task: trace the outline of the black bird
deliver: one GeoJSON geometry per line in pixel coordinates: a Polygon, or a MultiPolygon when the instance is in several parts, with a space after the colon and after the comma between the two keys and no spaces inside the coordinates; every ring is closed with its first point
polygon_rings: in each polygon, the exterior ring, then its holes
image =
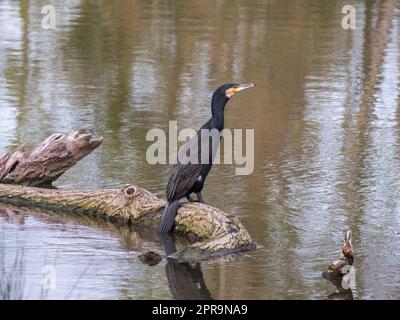
{"type": "Polygon", "coordinates": [[[167,204],[160,222],[158,230],[161,233],[169,232],[173,227],[180,199],[186,197],[189,201],[193,201],[190,195],[196,193],[198,201],[204,203],[201,192],[203,188],[205,180],[212,166],[216,150],[221,138],[220,134],[224,127],[224,109],[226,104],[232,96],[241,91],[255,86],[255,83],[237,84],[225,84],[216,89],[212,96],[211,105],[212,116],[210,120],[203,125],[194,137],[181,148],[178,157],[178,162],[172,168],[170,172],[169,179],[166,189],[167,204]],[[202,139],[202,128],[211,132],[210,136],[202,139]]]}

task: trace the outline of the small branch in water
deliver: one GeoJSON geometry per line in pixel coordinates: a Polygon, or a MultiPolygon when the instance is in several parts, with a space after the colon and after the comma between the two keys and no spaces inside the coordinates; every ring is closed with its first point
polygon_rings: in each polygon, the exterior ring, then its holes
{"type": "Polygon", "coordinates": [[[347,231],[345,235],[344,242],[344,244],[342,248],[342,254],[343,254],[341,258],[335,261],[328,266],[328,270],[335,274],[340,275],[342,274],[342,270],[345,266],[349,265],[353,265],[354,259],[353,253],[352,238],[351,231],[347,231]]]}
{"type": "Polygon", "coordinates": [[[323,272],[322,277],[329,281],[336,287],[337,291],[336,293],[332,293],[329,297],[331,299],[344,299],[346,300],[353,299],[353,295],[352,290],[355,286],[355,268],[353,267],[354,259],[353,249],[352,242],[352,235],[350,231],[347,231],[344,238],[344,244],[342,248],[342,256],[337,260],[328,265],[328,270],[323,272]]]}

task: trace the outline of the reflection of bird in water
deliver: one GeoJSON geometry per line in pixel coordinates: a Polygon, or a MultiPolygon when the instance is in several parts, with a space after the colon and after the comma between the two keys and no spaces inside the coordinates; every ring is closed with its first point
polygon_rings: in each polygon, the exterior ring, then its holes
{"type": "Polygon", "coordinates": [[[221,136],[220,134],[224,127],[224,108],[229,99],[237,93],[243,90],[253,87],[253,83],[248,84],[225,84],[219,87],[213,94],[211,103],[212,115],[211,119],[203,125],[195,136],[183,146],[178,157],[178,163],[172,167],[166,189],[167,204],[160,222],[158,232],[165,233],[172,230],[180,199],[186,197],[189,201],[193,201],[191,194],[196,193],[199,202],[204,202],[201,192],[203,188],[206,177],[211,169],[217,147],[220,141],[221,136]],[[201,135],[202,130],[208,131],[209,136],[202,140],[201,135]],[[186,162],[181,160],[185,158],[186,162]]]}
{"type": "MultiPolygon", "coordinates": [[[[210,293],[205,283],[200,263],[197,263],[192,266],[190,263],[184,262],[179,262],[176,260],[171,258],[167,258],[166,273],[171,293],[174,299],[181,300],[211,300],[212,298],[210,293]]],[[[166,252],[167,256],[175,252],[176,252],[175,239],[169,234],[161,234],[160,238],[166,252]]]]}

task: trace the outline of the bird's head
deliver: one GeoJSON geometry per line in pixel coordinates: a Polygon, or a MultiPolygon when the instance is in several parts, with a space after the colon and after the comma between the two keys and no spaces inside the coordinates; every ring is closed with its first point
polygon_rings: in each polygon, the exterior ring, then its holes
{"type": "Polygon", "coordinates": [[[246,89],[248,89],[253,87],[256,85],[253,83],[244,83],[240,84],[226,84],[221,87],[226,97],[229,98],[233,97],[236,94],[246,89]]]}
{"type": "Polygon", "coordinates": [[[215,90],[212,99],[212,105],[214,106],[223,107],[228,100],[235,95],[243,90],[251,88],[255,86],[255,83],[244,83],[240,84],[232,83],[228,83],[222,85],[215,90]]]}

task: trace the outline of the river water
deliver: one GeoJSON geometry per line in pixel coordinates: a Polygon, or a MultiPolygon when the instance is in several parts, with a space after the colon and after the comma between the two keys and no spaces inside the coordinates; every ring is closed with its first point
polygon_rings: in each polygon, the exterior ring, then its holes
{"type": "Polygon", "coordinates": [[[8,207],[0,207],[0,253],[2,281],[14,273],[14,297],[30,298],[133,299],[171,298],[328,299],[337,289],[320,275],[329,263],[339,257],[345,230],[352,230],[355,256],[356,280],[352,296],[356,299],[400,299],[400,209],[398,197],[400,193],[400,9],[398,1],[349,1],[356,8],[356,29],[345,30],[341,27],[343,1],[210,1],[97,1],[81,0],[59,1],[23,1],[1,0],[0,5],[0,155],[23,143],[32,147],[54,132],[64,132],[85,128],[104,137],[103,145],[60,178],[55,185],[61,188],[120,187],[127,183],[137,184],[163,197],[169,166],[151,165],[146,161],[146,133],[153,128],[168,129],[168,120],[177,120],[179,128],[199,128],[210,116],[210,96],[217,86],[226,82],[255,82],[258,86],[233,98],[226,108],[225,127],[255,129],[254,173],[247,176],[235,175],[235,166],[220,164],[213,168],[204,189],[205,201],[239,217],[259,247],[255,252],[191,265],[164,261],[155,267],[144,266],[137,257],[140,252],[162,249],[156,235],[149,231],[131,230],[89,220],[21,211],[8,207]],[[42,5],[53,4],[56,11],[56,29],[42,29],[42,5]],[[44,275],[54,275],[55,285],[42,289],[44,275]]]}

